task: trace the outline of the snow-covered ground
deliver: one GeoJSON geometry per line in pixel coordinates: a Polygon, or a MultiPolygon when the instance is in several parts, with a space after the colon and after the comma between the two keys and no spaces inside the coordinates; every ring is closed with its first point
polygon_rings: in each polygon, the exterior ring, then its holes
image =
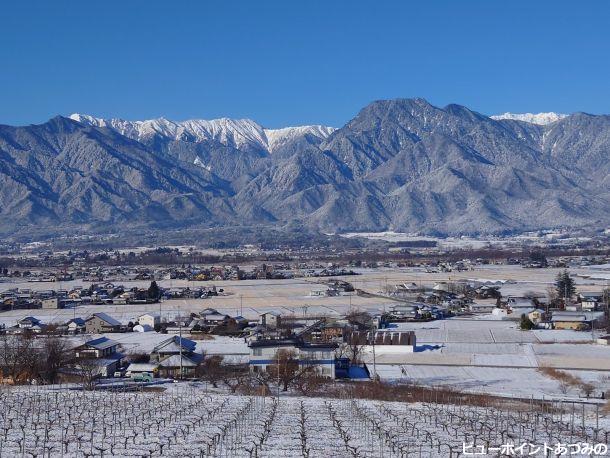
{"type": "MultiPolygon", "coordinates": [[[[401,368],[407,365],[412,368],[408,380],[427,385],[433,378],[423,373],[429,366],[430,370],[447,371],[447,380],[459,387],[474,386],[472,374],[484,369],[489,376],[478,384],[480,390],[492,392],[507,390],[536,396],[540,391],[538,384],[506,385],[504,379],[523,380],[539,367],[549,366],[569,371],[590,371],[592,380],[610,376],[610,348],[593,344],[591,332],[553,330],[519,331],[516,322],[494,319],[490,316],[478,315],[472,318],[400,324],[397,329],[414,330],[418,341],[418,351],[404,355],[378,355],[379,373],[385,378],[403,379],[401,368]]],[[[232,315],[242,314],[254,320],[261,311],[273,309],[289,315],[304,316],[336,316],[346,313],[351,308],[379,313],[396,303],[389,298],[353,296],[319,297],[309,295],[312,290],[324,289],[323,279],[300,278],[288,280],[221,281],[212,283],[225,290],[226,295],[205,299],[173,300],[151,305],[100,305],[61,310],[21,310],[0,312],[0,322],[12,327],[24,315],[32,315],[48,323],[64,323],[74,316],[86,317],[95,312],[103,311],[125,323],[132,321],[145,312],[159,312],[167,319],[212,307],[232,315]]],[[[524,269],[518,266],[486,265],[472,271],[441,273],[429,273],[420,268],[402,268],[358,269],[361,275],[342,277],[359,288],[373,293],[381,291],[385,286],[410,282],[431,286],[437,282],[467,279],[501,284],[502,294],[520,295],[527,291],[545,292],[554,279],[559,269],[524,269]]],[[[198,350],[211,354],[221,354],[230,362],[244,362],[250,352],[243,340],[224,338],[198,341],[198,350]]],[[[147,352],[168,336],[152,333],[108,334],[111,339],[119,341],[124,352],[147,352]]],[[[588,291],[601,291],[606,282],[585,277],[593,272],[608,272],[607,266],[589,266],[571,270],[582,276],[576,279],[578,289],[588,291]]],[[[65,288],[84,283],[77,281],[58,285],[54,283],[3,283],[0,287],[65,288]]],[[[535,378],[548,388],[545,392],[559,395],[556,382],[537,372],[535,378]]],[[[162,286],[211,286],[211,282],[161,281],[162,286]]],[[[128,286],[146,286],[149,282],[123,282],[128,286]]]]}
{"type": "Polygon", "coordinates": [[[343,399],[231,396],[208,393],[196,384],[180,384],[167,392],[143,393],[91,392],[45,389],[3,389],[0,393],[0,455],[5,456],[52,456],[75,457],[89,456],[250,457],[398,457],[403,456],[454,457],[476,442],[490,448],[510,444],[535,446],[569,441],[595,444],[607,441],[609,421],[595,407],[555,403],[550,410],[526,403],[476,407],[467,405],[443,404],[442,392],[430,403],[406,403],[343,399]]]}

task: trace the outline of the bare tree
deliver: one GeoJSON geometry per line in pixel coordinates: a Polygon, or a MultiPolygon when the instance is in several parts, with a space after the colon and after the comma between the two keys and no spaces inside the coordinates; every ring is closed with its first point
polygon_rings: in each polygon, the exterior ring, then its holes
{"type": "Polygon", "coordinates": [[[345,357],[349,358],[352,364],[358,364],[362,362],[361,359],[367,339],[366,333],[355,331],[347,331],[344,337],[344,344],[340,345],[336,352],[336,358],[345,357]]]}
{"type": "Polygon", "coordinates": [[[549,304],[556,306],[559,300],[559,296],[555,287],[551,286],[549,286],[546,291],[547,298],[549,304]]]}
{"type": "Polygon", "coordinates": [[[294,350],[281,349],[276,352],[273,363],[273,364],[267,367],[267,370],[273,379],[277,380],[283,391],[288,391],[289,387],[306,374],[309,374],[315,371],[315,367],[310,365],[301,365],[297,354],[294,350]]]}
{"type": "Polygon", "coordinates": [[[236,393],[238,389],[246,384],[250,378],[250,374],[248,365],[244,364],[231,364],[223,366],[222,375],[222,383],[229,388],[232,393],[236,393]]]}
{"type": "Polygon", "coordinates": [[[0,335],[0,367],[4,375],[16,383],[20,380],[24,380],[31,379],[37,376],[38,355],[36,350],[33,336],[29,333],[15,335],[0,335]]]}
{"type": "Polygon", "coordinates": [[[211,383],[214,388],[218,388],[218,384],[223,378],[223,370],[222,366],[223,356],[214,355],[205,358],[201,364],[196,368],[196,376],[202,380],[211,383]]]}
{"type": "Polygon", "coordinates": [[[50,336],[46,338],[40,351],[40,365],[39,372],[42,378],[48,383],[55,383],[57,380],[61,369],[66,367],[70,361],[71,355],[66,340],[56,336],[50,336]]]}
{"type": "Polygon", "coordinates": [[[311,395],[317,393],[319,389],[328,383],[328,379],[322,376],[315,372],[310,372],[303,375],[295,380],[294,384],[296,388],[301,394],[306,395],[311,395]]]}
{"type": "Polygon", "coordinates": [[[367,312],[359,310],[355,310],[346,316],[347,320],[351,326],[357,329],[366,330],[370,329],[372,322],[372,316],[367,312]]]}
{"type": "Polygon", "coordinates": [[[590,397],[593,392],[595,388],[591,383],[583,383],[580,388],[581,388],[581,392],[588,398],[590,397]]]}
{"type": "Polygon", "coordinates": [[[75,372],[78,376],[81,382],[82,388],[86,390],[94,390],[97,380],[100,376],[100,366],[95,359],[84,358],[80,358],[75,360],[73,368],[75,372]]]}

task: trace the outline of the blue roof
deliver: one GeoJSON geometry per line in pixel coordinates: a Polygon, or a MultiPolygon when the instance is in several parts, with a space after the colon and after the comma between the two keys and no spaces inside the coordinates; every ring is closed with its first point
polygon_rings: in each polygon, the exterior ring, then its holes
{"type": "Polygon", "coordinates": [[[368,379],[369,375],[366,369],[362,367],[356,366],[350,366],[348,370],[348,378],[351,379],[368,379]]]}
{"type": "Polygon", "coordinates": [[[120,326],[121,324],[119,321],[107,314],[103,312],[98,312],[91,315],[97,317],[104,321],[110,325],[115,326],[120,326]]]}
{"type": "Polygon", "coordinates": [[[100,337],[100,338],[92,340],[85,342],[85,345],[100,350],[112,347],[118,345],[118,342],[112,340],[107,338],[108,337],[100,337]]]}

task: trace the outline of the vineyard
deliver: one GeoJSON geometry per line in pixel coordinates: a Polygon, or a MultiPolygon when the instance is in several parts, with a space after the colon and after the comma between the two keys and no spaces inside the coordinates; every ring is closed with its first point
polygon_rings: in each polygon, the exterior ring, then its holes
{"type": "MultiPolygon", "coordinates": [[[[97,457],[112,456],[225,457],[462,457],[464,443],[489,450],[507,444],[539,444],[574,443],[607,444],[609,439],[606,419],[590,406],[552,404],[542,408],[538,405],[524,403],[517,409],[429,402],[407,403],[384,402],[356,399],[331,399],[288,397],[255,397],[211,394],[190,387],[176,393],[134,393],[28,390],[0,390],[0,457],[97,457]]],[[[500,456],[500,452],[490,452],[489,456],[500,456]]]]}

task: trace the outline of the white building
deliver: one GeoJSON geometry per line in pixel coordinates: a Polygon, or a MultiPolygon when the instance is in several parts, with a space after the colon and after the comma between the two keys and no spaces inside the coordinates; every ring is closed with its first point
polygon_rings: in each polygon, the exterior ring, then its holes
{"type": "Polygon", "coordinates": [[[281,313],[274,311],[268,311],[260,314],[259,320],[259,324],[268,328],[276,328],[281,326],[281,313]]]}
{"type": "Polygon", "coordinates": [[[156,325],[160,325],[160,316],[157,314],[151,313],[147,313],[138,317],[138,323],[144,327],[147,326],[152,329],[154,329],[156,325]]]}
{"type": "Polygon", "coordinates": [[[252,372],[263,372],[267,370],[267,366],[275,364],[275,359],[277,355],[278,351],[284,350],[293,352],[298,360],[300,366],[314,366],[319,375],[330,378],[335,378],[335,352],[337,345],[332,343],[316,344],[303,342],[297,339],[263,339],[250,342],[250,356],[249,363],[252,372]]]}

